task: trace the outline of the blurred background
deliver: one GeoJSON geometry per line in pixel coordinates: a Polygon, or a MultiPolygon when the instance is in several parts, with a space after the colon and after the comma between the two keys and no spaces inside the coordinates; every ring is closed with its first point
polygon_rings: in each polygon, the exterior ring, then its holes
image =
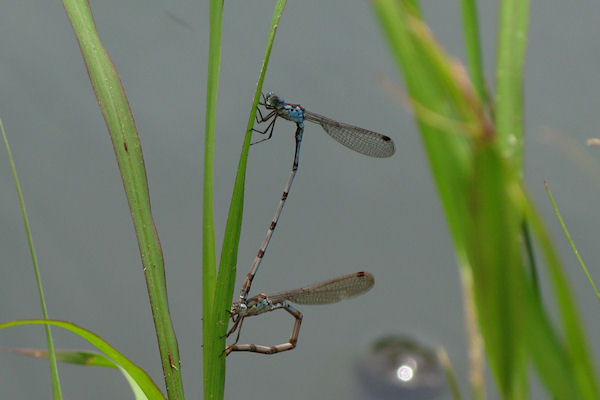
{"type": "MultiPolygon", "coordinates": [[[[276,232],[250,294],[295,288],[350,272],[368,270],[375,275],[376,287],[364,296],[335,305],[300,308],[305,316],[296,350],[273,356],[238,353],[228,359],[226,398],[329,398],[362,399],[370,395],[363,390],[370,344],[387,335],[408,335],[426,348],[446,347],[464,393],[468,394],[468,369],[460,283],[446,224],[411,113],[394,101],[377,82],[382,75],[403,86],[367,1],[289,1],[279,27],[264,87],[319,114],[390,135],[398,148],[392,159],[372,159],[353,152],[330,139],[318,126],[306,126],[298,174],[276,232]]],[[[4,3],[0,16],[0,115],[6,127],[26,200],[51,318],[72,321],[98,334],[147,371],[162,388],[162,374],[137,244],[109,136],[94,96],[71,28],[60,2],[21,1],[4,3]]],[[[202,168],[208,44],[208,2],[139,0],[92,2],[96,25],[126,88],[141,137],[155,217],[165,256],[170,303],[181,354],[186,397],[202,397],[201,252],[202,168]]],[[[557,0],[532,0],[530,38],[525,75],[526,181],[560,248],[599,365],[600,341],[592,334],[600,330],[597,301],[558,226],[542,185],[547,179],[576,243],[596,279],[600,217],[595,211],[600,188],[592,179],[599,171],[581,169],[582,154],[598,159],[598,150],[567,151],[564,143],[584,143],[588,137],[599,136],[598,106],[600,50],[597,2],[584,2],[575,7],[557,0]]],[[[236,169],[274,2],[225,2],[221,75],[216,129],[215,202],[216,240],[220,249],[236,169]]],[[[237,293],[267,229],[291,168],[294,125],[280,120],[272,140],[250,148],[244,216],[238,259],[237,293]]],[[[0,249],[3,276],[0,285],[0,321],[38,317],[41,312],[14,183],[5,151],[0,149],[0,249]]],[[[47,362],[0,352],[0,381],[3,397],[15,399],[49,398],[51,391],[47,362]]],[[[60,365],[64,398],[132,398],[128,385],[116,370],[60,365]]],[[[459,2],[422,2],[426,21],[449,53],[464,60],[459,2]]],[[[274,344],[286,341],[293,325],[288,313],[272,313],[246,322],[240,343],[274,344]]],[[[480,19],[487,77],[493,89],[498,4],[481,2],[480,19]]],[[[20,327],[0,331],[0,347],[46,347],[42,327],[20,327]]],[[[53,328],[56,348],[89,349],[88,344],[73,335],[53,328]]],[[[490,398],[496,398],[494,385],[488,378],[490,398]]]]}

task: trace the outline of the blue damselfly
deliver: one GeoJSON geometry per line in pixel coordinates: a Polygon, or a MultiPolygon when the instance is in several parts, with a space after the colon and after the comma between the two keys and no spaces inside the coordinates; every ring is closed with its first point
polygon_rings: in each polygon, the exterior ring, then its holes
{"type": "Polygon", "coordinates": [[[269,122],[265,130],[256,132],[268,135],[267,137],[254,143],[255,144],[267,140],[272,137],[276,120],[280,117],[295,123],[297,127],[295,134],[295,153],[291,173],[280,200],[273,219],[267,231],[266,236],[261,245],[242,286],[240,297],[241,302],[246,299],[254,277],[267,248],[287,198],[298,167],[299,152],[304,130],[304,121],[310,121],[318,124],[334,139],[345,146],[355,151],[368,156],[380,158],[391,157],[395,151],[394,141],[387,136],[368,130],[351,125],[338,122],[323,116],[307,111],[300,105],[287,103],[273,92],[269,92],[265,97],[263,94],[263,102],[259,104],[263,106],[268,112],[264,117],[259,108],[256,120],[259,124],[269,122]]]}

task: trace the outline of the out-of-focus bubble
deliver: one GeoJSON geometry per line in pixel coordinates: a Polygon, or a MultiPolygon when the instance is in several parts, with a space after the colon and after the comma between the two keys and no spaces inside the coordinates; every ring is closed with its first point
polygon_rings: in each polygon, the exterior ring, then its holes
{"type": "Polygon", "coordinates": [[[373,343],[368,352],[361,359],[358,366],[359,379],[367,396],[371,399],[433,399],[442,398],[446,391],[446,383],[442,369],[434,351],[424,346],[414,339],[404,335],[385,336],[373,343]]]}

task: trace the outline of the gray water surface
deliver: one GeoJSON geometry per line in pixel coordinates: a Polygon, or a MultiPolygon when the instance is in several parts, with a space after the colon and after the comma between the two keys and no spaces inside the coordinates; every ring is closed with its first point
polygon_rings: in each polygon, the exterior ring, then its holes
{"type": "MultiPolygon", "coordinates": [[[[357,394],[354,361],[376,339],[390,332],[407,332],[432,347],[443,345],[448,351],[465,394],[468,375],[460,283],[447,228],[411,113],[393,101],[376,82],[381,73],[402,84],[367,1],[289,1],[278,31],[264,87],[315,112],[392,136],[398,151],[392,159],[378,160],[355,154],[329,138],[318,126],[307,126],[295,184],[251,294],[270,293],[365,269],[375,275],[375,288],[362,297],[330,306],[301,308],[304,318],[297,349],[273,357],[238,353],[228,359],[226,398],[256,399],[351,398],[357,394]]],[[[60,3],[25,0],[5,3],[0,14],[0,115],[7,129],[27,203],[51,317],[71,321],[98,333],[140,366],[162,387],[162,374],[139,254],[113,150],[70,26],[60,3]]],[[[97,27],[127,89],[143,145],[154,213],[165,255],[170,305],[182,355],[182,369],[187,399],[202,397],[201,238],[203,139],[208,46],[208,2],[92,1],[97,27]]],[[[583,257],[589,261],[600,258],[597,242],[600,225],[596,206],[600,192],[566,154],[540,141],[545,126],[579,142],[599,134],[598,107],[599,3],[589,2],[573,7],[567,2],[534,0],[525,80],[526,180],[561,249],[596,356],[600,347],[596,300],[559,230],[543,188],[543,179],[549,182],[583,257]]],[[[220,248],[240,150],[274,2],[224,2],[222,67],[216,128],[215,195],[216,241],[220,248]]],[[[237,293],[273,214],[292,163],[294,125],[281,120],[271,141],[250,148],[244,216],[238,259],[237,293]]],[[[0,284],[0,321],[41,316],[32,269],[8,160],[0,150],[2,280],[0,284]]],[[[0,380],[3,397],[14,399],[48,399],[51,392],[47,363],[0,352],[0,380]]],[[[60,366],[65,399],[132,398],[126,381],[113,369],[60,366]]],[[[463,59],[462,31],[457,2],[423,1],[427,21],[450,54],[463,59]]],[[[282,311],[248,321],[243,332],[243,341],[277,345],[289,337],[292,319],[282,311]]],[[[494,1],[480,9],[487,77],[494,79],[497,5],[494,1]]],[[[45,339],[39,326],[0,331],[0,347],[45,347],[45,339]]],[[[89,348],[86,342],[54,328],[57,348],[89,348]]]]}

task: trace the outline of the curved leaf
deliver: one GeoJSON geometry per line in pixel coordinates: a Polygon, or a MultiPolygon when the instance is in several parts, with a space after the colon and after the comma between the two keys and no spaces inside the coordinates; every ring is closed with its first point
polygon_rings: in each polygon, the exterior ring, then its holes
{"type": "Polygon", "coordinates": [[[146,372],[128,359],[100,337],[90,331],[69,322],[54,320],[18,320],[16,321],[11,321],[0,324],[0,330],[10,327],[24,325],[32,325],[43,324],[61,327],[74,333],[86,340],[107,356],[116,364],[126,372],[129,376],[140,388],[148,399],[165,399],[163,394],[146,372]]]}

